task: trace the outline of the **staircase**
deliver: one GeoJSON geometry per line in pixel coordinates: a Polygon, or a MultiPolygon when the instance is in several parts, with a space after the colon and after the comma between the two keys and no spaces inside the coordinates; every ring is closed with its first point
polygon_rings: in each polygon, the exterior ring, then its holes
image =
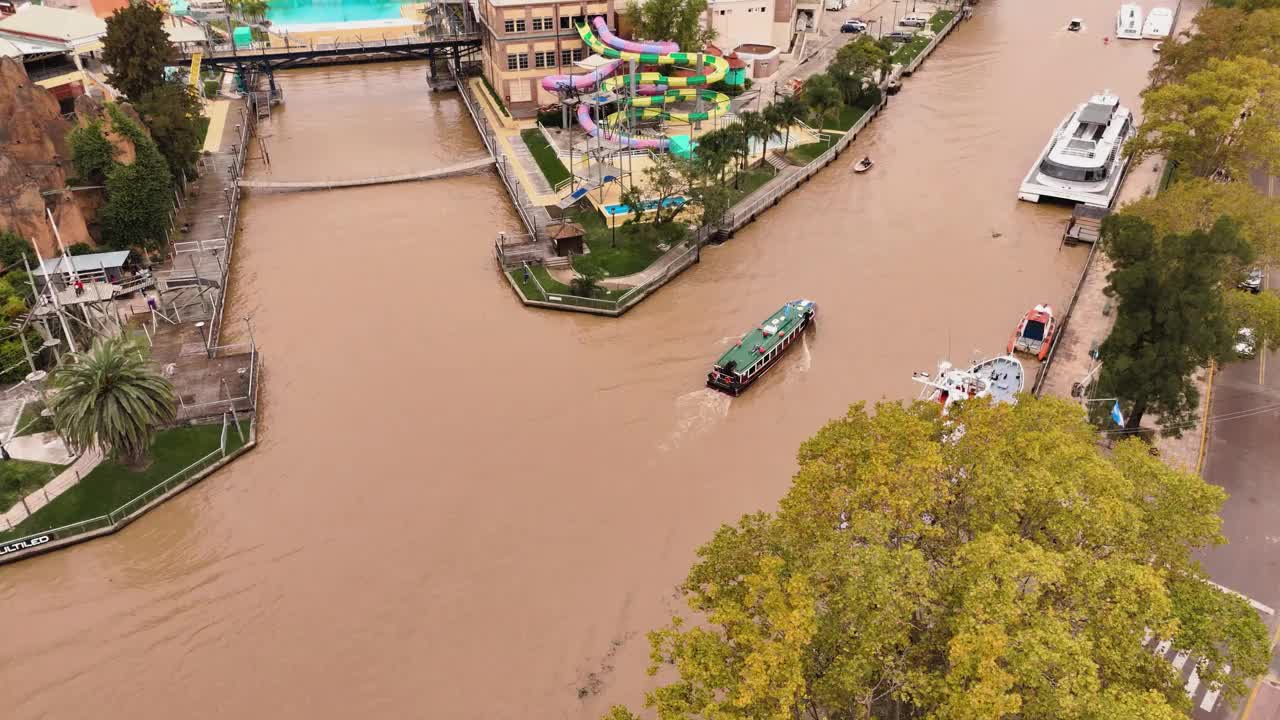
{"type": "Polygon", "coordinates": [[[571,266],[571,259],[568,257],[556,256],[544,260],[543,265],[548,268],[567,268],[571,266]]]}
{"type": "Polygon", "coordinates": [[[787,161],[780,151],[772,150],[766,157],[766,162],[780,172],[792,167],[789,161],[787,161]]]}

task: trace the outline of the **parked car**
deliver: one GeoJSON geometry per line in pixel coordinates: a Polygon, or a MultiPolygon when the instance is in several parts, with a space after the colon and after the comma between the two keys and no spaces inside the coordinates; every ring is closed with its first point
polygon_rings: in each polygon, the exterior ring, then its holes
{"type": "Polygon", "coordinates": [[[893,31],[884,35],[884,37],[896,42],[904,43],[909,42],[915,37],[915,33],[902,31],[893,31]]]}
{"type": "Polygon", "coordinates": [[[1256,350],[1256,340],[1252,329],[1246,327],[1240,329],[1237,333],[1234,349],[1238,357],[1247,359],[1254,357],[1256,350]]]}
{"type": "Polygon", "coordinates": [[[901,19],[898,24],[905,27],[925,28],[929,22],[929,16],[917,14],[909,14],[901,19]]]}
{"type": "Polygon", "coordinates": [[[1249,270],[1246,278],[1239,283],[1237,287],[1255,294],[1261,293],[1264,277],[1264,271],[1260,268],[1254,268],[1249,270]]]}
{"type": "Polygon", "coordinates": [[[840,29],[841,33],[861,33],[866,32],[867,26],[864,22],[857,20],[848,20],[843,23],[840,29]]]}

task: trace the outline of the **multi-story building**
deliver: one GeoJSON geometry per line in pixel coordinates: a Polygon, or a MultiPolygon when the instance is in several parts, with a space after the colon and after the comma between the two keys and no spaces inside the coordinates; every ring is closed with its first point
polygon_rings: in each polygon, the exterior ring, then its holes
{"type": "Polygon", "coordinates": [[[529,117],[535,115],[538,107],[554,103],[558,98],[540,88],[540,80],[547,75],[583,72],[573,64],[590,54],[575,29],[575,24],[595,16],[604,16],[611,27],[615,27],[615,0],[599,0],[574,2],[551,0],[477,0],[475,7],[481,26],[485,78],[515,117],[529,117]]]}
{"type": "Polygon", "coordinates": [[[796,49],[799,34],[815,30],[822,16],[824,4],[816,0],[709,0],[706,24],[716,31],[716,44],[727,52],[732,52],[740,48],[744,58],[773,58],[780,54],[786,55],[796,49]],[[777,51],[768,50],[769,45],[777,51]]]}

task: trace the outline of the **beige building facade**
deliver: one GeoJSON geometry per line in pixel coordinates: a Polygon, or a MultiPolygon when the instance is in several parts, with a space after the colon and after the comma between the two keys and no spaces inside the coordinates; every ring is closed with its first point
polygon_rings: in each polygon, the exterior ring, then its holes
{"type": "Polygon", "coordinates": [[[476,8],[481,26],[484,76],[514,117],[526,118],[535,115],[538,108],[556,102],[558,98],[540,87],[542,77],[555,74],[573,74],[585,72],[573,64],[590,54],[575,29],[575,24],[593,16],[605,16],[610,27],[616,27],[615,0],[588,2],[531,2],[527,0],[478,0],[476,8]]]}
{"type": "Polygon", "coordinates": [[[708,0],[707,23],[716,33],[716,44],[726,52],[732,52],[742,46],[756,46],[743,48],[744,52],[773,59],[778,55],[792,52],[800,34],[817,28],[823,12],[823,3],[816,0],[708,0]],[[776,48],[778,53],[771,53],[765,46],[776,48]]]}

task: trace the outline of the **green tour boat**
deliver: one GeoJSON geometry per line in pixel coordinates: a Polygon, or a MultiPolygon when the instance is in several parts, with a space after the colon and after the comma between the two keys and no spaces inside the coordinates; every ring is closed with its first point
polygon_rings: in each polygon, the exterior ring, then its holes
{"type": "Polygon", "coordinates": [[[737,396],[767,371],[813,321],[817,312],[817,304],[808,300],[796,300],[783,306],[758,326],[750,331],[717,360],[707,378],[707,386],[737,396]]]}

